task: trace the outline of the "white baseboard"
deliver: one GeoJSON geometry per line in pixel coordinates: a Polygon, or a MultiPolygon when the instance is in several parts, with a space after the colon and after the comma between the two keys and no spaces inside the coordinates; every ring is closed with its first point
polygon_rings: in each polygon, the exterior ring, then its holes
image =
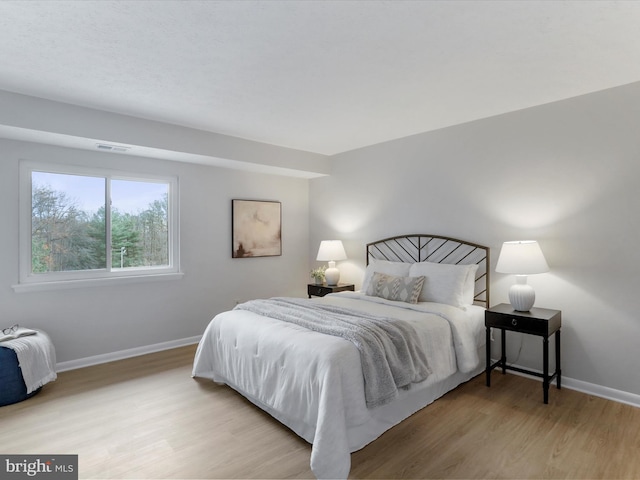
{"type": "Polygon", "coordinates": [[[186,338],[150,345],[99,355],[63,362],[56,363],[56,372],[61,372],[115,361],[170,349],[195,344],[200,341],[201,335],[197,336],[186,338]]]}
{"type": "Polygon", "coordinates": [[[603,398],[630,405],[636,407],[640,407],[640,395],[635,394],[598,385],[569,378],[563,376],[562,379],[561,386],[564,387],[603,398]]]}
{"type": "MultiPolygon", "coordinates": [[[[561,382],[561,388],[566,388],[584,393],[640,408],[640,395],[619,390],[570,378],[562,375],[561,382]]],[[[542,378],[514,371],[507,370],[507,373],[513,374],[537,380],[542,382],[542,378]]],[[[555,379],[552,383],[552,388],[555,388],[555,379]]],[[[533,369],[529,369],[541,373],[543,372],[533,369]]],[[[521,368],[525,368],[518,365],[513,365],[521,368]]],[[[496,367],[496,371],[501,370],[496,367]]]]}

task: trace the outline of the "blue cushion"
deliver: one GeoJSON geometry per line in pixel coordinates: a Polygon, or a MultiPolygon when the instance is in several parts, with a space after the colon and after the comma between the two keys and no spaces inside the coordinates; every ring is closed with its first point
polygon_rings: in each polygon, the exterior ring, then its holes
{"type": "Polygon", "coordinates": [[[0,384],[2,387],[0,390],[0,406],[8,405],[22,401],[36,394],[39,389],[28,395],[16,354],[12,349],[4,347],[0,347],[0,384]]]}

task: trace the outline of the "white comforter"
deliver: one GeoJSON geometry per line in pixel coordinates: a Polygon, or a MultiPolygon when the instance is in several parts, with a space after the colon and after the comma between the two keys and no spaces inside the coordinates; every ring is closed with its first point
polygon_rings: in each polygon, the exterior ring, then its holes
{"type": "Polygon", "coordinates": [[[412,305],[389,301],[352,292],[344,292],[310,300],[327,303],[409,321],[417,330],[432,372],[428,379],[401,393],[396,403],[407,404],[404,412],[393,411],[393,403],[372,409],[366,408],[362,370],[357,349],[347,340],[314,332],[298,326],[240,310],[225,312],[216,316],[206,329],[195,356],[193,375],[229,385],[312,444],[311,469],[318,478],[347,478],[350,468],[350,453],[363,447],[389,428],[431,401],[414,400],[420,391],[459,371],[470,372],[479,366],[477,348],[483,326],[478,316],[461,309],[440,304],[426,303],[412,305]]]}

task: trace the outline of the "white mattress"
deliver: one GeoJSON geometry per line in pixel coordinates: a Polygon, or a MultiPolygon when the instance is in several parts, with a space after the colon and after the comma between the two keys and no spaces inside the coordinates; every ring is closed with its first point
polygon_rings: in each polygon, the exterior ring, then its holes
{"type": "Polygon", "coordinates": [[[390,428],[459,384],[481,372],[480,357],[485,338],[483,307],[469,306],[462,309],[440,304],[427,303],[414,305],[392,302],[354,292],[342,292],[309,301],[333,304],[408,321],[415,327],[433,373],[426,380],[406,391],[400,391],[398,398],[391,403],[372,409],[366,408],[361,365],[358,350],[347,340],[310,331],[301,327],[241,310],[225,312],[215,317],[208,326],[198,347],[194,362],[193,375],[229,385],[312,444],[311,469],[318,478],[347,478],[350,467],[350,453],[365,446],[390,428]]]}

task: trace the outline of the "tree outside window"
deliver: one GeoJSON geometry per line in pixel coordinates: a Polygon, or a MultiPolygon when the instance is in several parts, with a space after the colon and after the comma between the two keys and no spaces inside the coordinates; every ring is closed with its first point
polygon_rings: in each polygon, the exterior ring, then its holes
{"type": "Polygon", "coordinates": [[[168,202],[169,185],[165,183],[124,180],[46,172],[32,171],[32,273],[41,273],[104,269],[118,269],[165,266],[169,264],[169,217],[168,202]],[[110,191],[110,201],[107,201],[106,191],[110,191]]]}

